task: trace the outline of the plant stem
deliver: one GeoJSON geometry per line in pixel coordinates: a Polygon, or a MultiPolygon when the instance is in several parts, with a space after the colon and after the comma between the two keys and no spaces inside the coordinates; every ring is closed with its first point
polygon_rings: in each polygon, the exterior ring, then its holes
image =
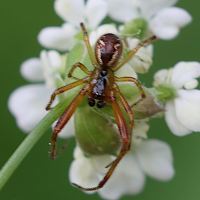
{"type": "Polygon", "coordinates": [[[1,190],[10,177],[20,164],[25,157],[36,143],[44,134],[50,127],[53,122],[61,115],[66,108],[69,103],[68,102],[70,101],[67,100],[61,103],[60,103],[45,116],[41,121],[34,129],[24,140],[15,151],[8,160],[2,168],[0,172],[0,190],[1,190]]]}

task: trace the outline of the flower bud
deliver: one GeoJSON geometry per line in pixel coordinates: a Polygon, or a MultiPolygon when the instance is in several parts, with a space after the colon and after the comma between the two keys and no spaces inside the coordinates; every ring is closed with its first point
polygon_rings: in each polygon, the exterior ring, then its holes
{"type": "Polygon", "coordinates": [[[136,35],[137,37],[139,36],[141,38],[145,37],[147,30],[147,24],[146,20],[145,20],[141,18],[137,18],[139,19],[135,19],[129,22],[125,23],[122,31],[122,34],[127,34],[131,35],[130,34],[134,36],[136,35]]]}
{"type": "MultiPolygon", "coordinates": [[[[133,105],[141,98],[141,94],[137,86],[135,85],[128,84],[124,84],[119,86],[121,92],[128,102],[132,109],[134,115],[134,119],[144,119],[155,115],[160,112],[164,111],[164,110],[157,102],[157,100],[155,96],[151,91],[151,90],[145,87],[142,87],[143,90],[145,94],[146,98],[144,99],[136,105],[133,105]]],[[[112,108],[110,105],[108,105],[104,107],[98,112],[103,112],[109,116],[114,120],[114,116],[112,108]]],[[[119,103],[119,104],[126,119],[127,120],[129,120],[128,116],[126,112],[120,102],[119,103]]]]}
{"type": "Polygon", "coordinates": [[[84,98],[81,104],[77,109],[75,113],[75,124],[76,140],[79,146],[84,152],[87,156],[94,155],[100,155],[107,154],[116,155],[117,151],[121,145],[121,139],[118,131],[114,124],[108,119],[105,114],[103,115],[96,112],[92,108],[88,106],[85,102],[87,102],[86,98],[84,98]]]}

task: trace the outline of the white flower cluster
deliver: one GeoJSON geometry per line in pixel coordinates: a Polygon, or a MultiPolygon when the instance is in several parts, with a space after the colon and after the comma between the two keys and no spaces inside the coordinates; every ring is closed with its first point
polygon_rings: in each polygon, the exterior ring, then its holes
{"type": "MultiPolygon", "coordinates": [[[[54,8],[57,14],[64,20],[64,24],[60,27],[47,27],[42,29],[38,35],[38,40],[41,45],[46,48],[53,49],[48,51],[42,50],[39,58],[31,58],[23,62],[21,66],[21,74],[24,78],[33,83],[16,89],[11,95],[9,99],[8,106],[12,114],[15,116],[17,124],[24,132],[30,132],[46,114],[45,107],[53,91],[57,88],[67,84],[71,81],[66,78],[66,72],[70,71],[66,67],[70,62],[70,54],[77,45],[83,41],[82,33],[80,27],[80,22],[83,22],[89,32],[90,46],[94,46],[98,38],[105,33],[113,33],[122,37],[125,30],[126,33],[127,52],[137,46],[141,39],[145,39],[153,34],[160,39],[167,40],[175,38],[179,33],[181,28],[185,26],[191,22],[192,18],[186,10],[173,6],[178,0],[89,0],[86,2],[83,0],[55,0],[54,4],[54,8]],[[145,22],[143,27],[145,31],[140,39],[133,38],[132,32],[127,35],[127,27],[137,26],[138,20],[145,22]],[[107,15],[110,19],[123,23],[117,28],[114,23],[100,25],[107,15]],[[62,54],[57,51],[65,52],[62,54]]],[[[150,176],[158,180],[165,181],[169,180],[174,176],[173,159],[171,149],[166,143],[155,139],[147,139],[147,132],[149,128],[146,122],[142,120],[137,120],[133,129],[132,146],[131,151],[122,159],[107,184],[97,192],[104,198],[109,199],[117,199],[126,194],[137,194],[144,188],[146,175],[150,176]]],[[[200,131],[200,91],[196,89],[198,82],[196,79],[200,77],[200,64],[197,62],[180,62],[171,69],[162,69],[155,74],[155,80],[153,84],[158,93],[158,98],[165,106],[165,120],[171,131],[174,135],[182,136],[194,132],[200,131]]],[[[105,168],[115,157],[110,155],[106,155],[86,157],[80,147],[76,146],[74,153],[74,160],[71,165],[70,172],[70,181],[78,184],[84,187],[94,187],[101,181],[107,169],[105,168]]],[[[120,76],[131,76],[137,78],[137,73],[146,73],[152,64],[153,46],[149,45],[146,47],[142,47],[123,67],[118,70],[116,74],[120,76]]],[[[75,136],[74,115],[59,134],[60,137],[68,137],[75,136]]],[[[79,55],[81,60],[76,61],[83,61],[83,55],[79,55]]]]}
{"type": "Polygon", "coordinates": [[[165,116],[165,120],[171,131],[173,133],[178,136],[183,136],[193,132],[200,132],[200,125],[199,121],[200,117],[200,90],[195,89],[198,85],[198,81],[195,79],[200,77],[200,62],[179,62],[171,69],[163,69],[158,71],[154,76],[155,81],[153,86],[163,88],[171,88],[174,94],[174,98],[165,99],[165,110],[166,108],[165,116]]]}

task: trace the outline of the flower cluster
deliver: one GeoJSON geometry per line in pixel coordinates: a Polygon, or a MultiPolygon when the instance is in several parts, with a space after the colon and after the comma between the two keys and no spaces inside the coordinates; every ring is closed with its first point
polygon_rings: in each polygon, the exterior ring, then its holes
{"type": "MultiPolygon", "coordinates": [[[[72,65],[78,62],[83,63],[89,70],[93,70],[83,39],[83,34],[80,28],[80,22],[84,23],[89,35],[90,44],[93,48],[98,38],[105,33],[113,33],[121,37],[124,47],[122,57],[124,57],[143,40],[153,35],[160,39],[167,40],[175,38],[179,33],[181,28],[190,23],[192,18],[186,10],[173,6],[178,0],[90,0],[86,2],[82,0],[55,0],[54,8],[58,16],[62,18],[64,22],[61,27],[45,27],[38,33],[38,40],[41,45],[51,50],[42,50],[39,58],[31,58],[23,62],[20,69],[21,74],[24,78],[32,83],[18,88],[11,94],[8,104],[11,113],[15,116],[17,125],[26,133],[30,132],[46,114],[45,107],[51,95],[55,89],[75,81],[67,77],[72,65]],[[107,24],[102,23],[107,16],[112,23],[107,24]],[[114,22],[120,22],[118,28],[114,22]]],[[[154,88],[150,89],[143,87],[147,98],[135,106],[131,106],[134,114],[135,120],[132,136],[131,149],[118,165],[114,173],[104,187],[97,191],[104,199],[117,199],[126,194],[137,194],[144,188],[146,175],[161,181],[171,180],[175,172],[173,165],[173,157],[171,147],[166,143],[156,139],[148,139],[147,134],[149,128],[148,119],[160,112],[164,112],[166,122],[173,134],[183,136],[190,133],[200,131],[200,125],[198,121],[200,117],[200,91],[196,89],[200,75],[200,62],[180,62],[170,69],[161,69],[154,76],[154,88]]],[[[91,108],[83,102],[59,134],[62,138],[76,137],[78,143],[74,151],[74,160],[71,165],[69,175],[70,181],[87,188],[95,187],[102,179],[107,170],[106,166],[113,161],[118,153],[121,142],[112,111],[109,105],[99,110],[91,108]]],[[[137,73],[147,73],[152,63],[153,45],[151,44],[140,48],[134,56],[117,71],[115,75],[119,77],[129,76],[137,78],[137,73]]],[[[130,105],[134,105],[140,95],[136,86],[128,84],[122,84],[118,86],[130,105]]],[[[79,87],[60,95],[56,103],[61,102],[66,98],[70,103],[80,89],[79,87]]],[[[76,70],[73,76],[83,79],[84,75],[80,70],[76,70]]]]}

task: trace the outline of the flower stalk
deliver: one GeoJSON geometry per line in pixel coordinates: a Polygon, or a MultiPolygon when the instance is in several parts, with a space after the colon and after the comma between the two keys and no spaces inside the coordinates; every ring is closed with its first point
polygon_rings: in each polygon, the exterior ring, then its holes
{"type": "Polygon", "coordinates": [[[68,100],[60,103],[47,114],[41,121],[33,130],[24,140],[15,151],[8,160],[2,168],[0,172],[0,191],[6,183],[17,168],[32,148],[37,142],[45,133],[50,127],[53,122],[61,115],[66,108],[67,104],[68,106],[68,100]]]}

